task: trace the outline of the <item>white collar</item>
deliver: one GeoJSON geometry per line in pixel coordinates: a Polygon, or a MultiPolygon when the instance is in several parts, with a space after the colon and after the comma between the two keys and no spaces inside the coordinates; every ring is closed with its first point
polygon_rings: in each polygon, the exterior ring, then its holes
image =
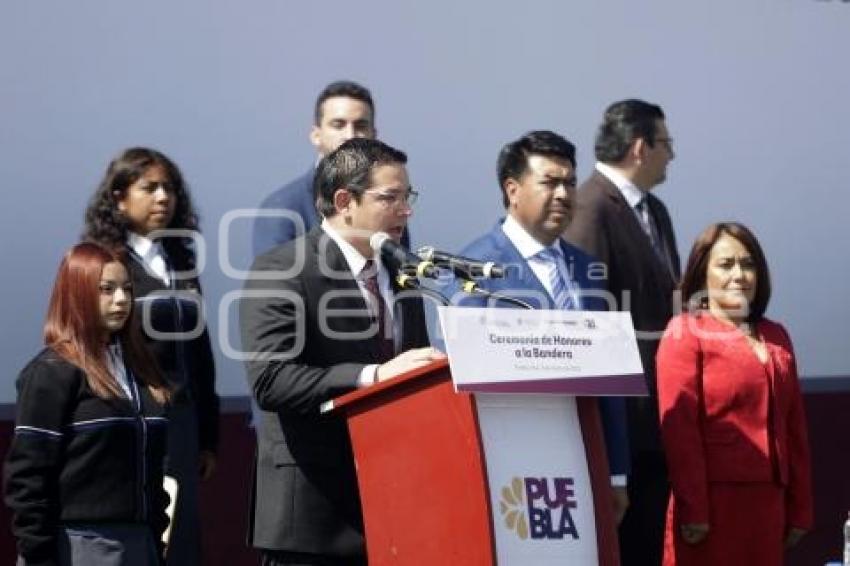
{"type": "Polygon", "coordinates": [[[171,285],[172,276],[166,261],[166,255],[160,242],[138,234],[133,232],[128,232],[127,237],[127,244],[131,249],[140,259],[142,265],[149,274],[159,279],[167,286],[171,285]]]}
{"type": "Polygon", "coordinates": [[[502,229],[507,237],[520,253],[524,259],[528,260],[547,248],[554,251],[561,257],[562,251],[559,245],[559,239],[557,239],[549,246],[545,246],[533,237],[512,215],[508,214],[505,219],[502,225],[502,229]]]}
{"type": "Polygon", "coordinates": [[[342,236],[340,233],[331,226],[327,219],[323,219],[321,225],[322,230],[338,245],[346,261],[353,276],[358,279],[368,259],[374,260],[380,270],[382,266],[379,255],[371,258],[366,258],[346,240],[342,236]]]}
{"type": "Polygon", "coordinates": [[[127,231],[127,245],[140,257],[147,260],[158,255],[162,255],[162,249],[160,243],[141,235],[131,231],[127,231]]]}
{"type": "Polygon", "coordinates": [[[645,197],[647,193],[636,186],[629,180],[617,169],[607,164],[598,161],[595,166],[596,170],[614,184],[620,191],[630,207],[634,209],[645,197]]]}

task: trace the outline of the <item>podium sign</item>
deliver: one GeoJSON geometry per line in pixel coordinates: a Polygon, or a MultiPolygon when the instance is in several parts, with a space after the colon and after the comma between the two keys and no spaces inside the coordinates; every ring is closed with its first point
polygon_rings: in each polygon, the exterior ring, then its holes
{"type": "Polygon", "coordinates": [[[593,495],[575,397],[566,395],[525,395],[475,394],[482,442],[486,456],[486,466],[497,560],[498,565],[554,565],[595,566],[599,565],[593,495]]]}
{"type": "Polygon", "coordinates": [[[516,566],[537,565],[618,566],[619,557],[610,492],[610,479],[596,399],[566,395],[472,394],[455,392],[446,359],[436,361],[370,387],[358,389],[332,401],[329,411],[345,415],[352,443],[362,504],[369,566],[405,566],[411,564],[443,564],[471,566],[516,566]]]}
{"type": "Polygon", "coordinates": [[[610,395],[625,396],[648,395],[630,314],[618,311],[612,312],[439,307],[438,314],[456,391],[507,393],[562,393],[585,396],[610,395]]]}

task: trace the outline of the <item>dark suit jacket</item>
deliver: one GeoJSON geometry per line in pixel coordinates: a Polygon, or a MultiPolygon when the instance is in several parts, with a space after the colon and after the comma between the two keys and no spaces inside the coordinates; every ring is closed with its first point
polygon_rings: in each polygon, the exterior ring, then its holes
{"type": "Polygon", "coordinates": [[[627,402],[630,442],[633,451],[661,451],[656,398],[655,355],[661,335],[673,313],[673,293],[678,282],[680,266],[671,220],[664,204],[655,196],[648,194],[647,201],[661,236],[671,256],[669,267],[659,258],[631,208],[617,187],[599,172],[595,172],[578,190],[576,212],[564,235],[569,241],[606,264],[608,289],[614,296],[620,310],[630,310],[638,336],[638,345],[646,379],[650,394],[650,398],[629,398],[627,402]]]}
{"type": "MultiPolygon", "coordinates": [[[[478,282],[483,289],[519,298],[538,308],[548,309],[555,308],[552,299],[520,253],[505,234],[500,220],[490,231],[464,248],[460,255],[472,258],[496,262],[507,266],[506,278],[500,279],[483,279],[478,282]]],[[[623,398],[606,397],[600,399],[600,411],[602,416],[609,466],[612,474],[627,474],[629,470],[628,443],[623,398]]],[[[583,310],[607,310],[602,297],[593,296],[594,291],[603,289],[604,282],[589,277],[589,266],[594,259],[562,240],[561,245],[567,265],[571,272],[574,285],[589,294],[581,297],[583,310]]],[[[477,305],[484,306],[486,299],[460,295],[455,295],[453,302],[468,306],[477,305]]],[[[508,303],[500,302],[493,306],[513,306],[508,303]]]]}
{"type": "MultiPolygon", "coordinates": [[[[276,356],[271,359],[247,361],[248,381],[262,414],[258,435],[258,455],[249,540],[255,547],[342,557],[363,555],[362,521],[350,441],[343,418],[320,414],[320,404],[355,389],[359,374],[365,365],[387,361],[378,358],[374,331],[363,296],[339,247],[317,226],[305,236],[274,248],[256,259],[252,270],[268,276],[270,271],[282,272],[267,279],[251,278],[246,283],[240,309],[243,351],[276,356]]],[[[394,301],[394,318],[401,321],[401,351],[427,345],[427,333],[421,299],[410,297],[394,301]]]]}
{"type": "MultiPolygon", "coordinates": [[[[283,209],[299,214],[304,224],[303,229],[290,219],[277,217],[269,218],[257,217],[254,222],[253,233],[253,253],[255,257],[278,245],[288,242],[308,232],[321,223],[316,209],[313,184],[315,172],[315,167],[311,167],[307,172],[271,194],[259,205],[262,210],[283,209]]],[[[405,248],[409,248],[409,231],[405,229],[401,242],[405,248]]]]}

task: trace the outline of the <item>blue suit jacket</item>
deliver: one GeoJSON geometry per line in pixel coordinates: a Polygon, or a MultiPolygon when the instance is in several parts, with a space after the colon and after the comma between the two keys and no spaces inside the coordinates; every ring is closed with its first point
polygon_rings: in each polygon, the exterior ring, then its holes
{"type": "MultiPolygon", "coordinates": [[[[524,300],[537,308],[548,309],[555,308],[552,300],[521,254],[505,234],[500,220],[490,231],[472,242],[462,250],[461,255],[475,259],[499,263],[506,266],[506,277],[502,279],[482,279],[477,282],[482,288],[524,300]]],[[[629,473],[629,454],[624,401],[622,397],[599,397],[599,403],[611,473],[617,475],[629,473]]],[[[589,265],[595,261],[592,257],[561,239],[560,244],[575,287],[583,291],[605,291],[605,279],[593,279],[589,277],[589,265]]],[[[452,298],[452,303],[467,306],[485,306],[487,299],[479,296],[461,296],[455,288],[452,298]]],[[[607,310],[607,303],[603,298],[591,295],[581,297],[582,310],[607,310]]],[[[511,307],[510,303],[500,301],[492,306],[511,307]]]]}
{"type": "MultiPolygon", "coordinates": [[[[299,214],[304,223],[303,232],[292,219],[276,217],[269,218],[257,217],[254,222],[253,233],[253,253],[255,257],[277,246],[309,232],[314,227],[321,223],[315,205],[313,186],[315,167],[311,167],[307,172],[269,195],[260,205],[260,209],[285,209],[299,214]]],[[[401,243],[405,248],[409,248],[409,232],[405,228],[401,243]]]]}
{"type": "Polygon", "coordinates": [[[259,217],[255,219],[253,231],[253,252],[255,257],[276,246],[291,240],[307,232],[319,223],[319,218],[315,207],[313,195],[313,183],[315,168],[311,166],[307,172],[269,195],[260,205],[260,209],[287,209],[300,215],[304,223],[303,232],[299,232],[295,222],[287,218],[267,218],[259,217]]]}

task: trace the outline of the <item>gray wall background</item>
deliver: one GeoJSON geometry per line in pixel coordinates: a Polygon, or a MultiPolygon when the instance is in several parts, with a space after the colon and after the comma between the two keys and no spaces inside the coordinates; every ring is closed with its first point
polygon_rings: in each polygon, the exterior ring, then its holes
{"type": "MultiPolygon", "coordinates": [[[[307,139],[315,94],[329,81],[349,77],[370,86],[376,98],[379,137],[409,153],[411,180],[423,193],[411,225],[415,242],[455,250],[491,226],[502,210],[493,165],[500,145],[530,129],[552,128],[574,141],[579,149],[579,177],[585,178],[593,166],[592,141],[602,110],[613,100],[637,96],[663,105],[678,155],[658,193],[670,207],[684,256],[697,233],[712,220],[738,219],[753,227],[767,250],[776,289],[769,315],[786,323],[795,340],[803,376],[850,375],[847,284],[850,274],[844,225],[850,200],[844,188],[850,140],[850,79],[844,59],[850,48],[850,3],[837,0],[651,1],[402,2],[164,1],[79,0],[71,3],[4,0],[0,6],[0,266],[0,361],[0,402],[14,402],[14,376],[38,349],[48,294],[61,255],[81,233],[83,208],[111,157],[127,145],[149,145],[164,151],[180,165],[192,188],[209,248],[204,278],[212,335],[233,333],[234,312],[218,312],[222,297],[242,284],[222,271],[219,254],[226,252],[232,265],[245,269],[250,263],[249,222],[236,221],[226,239],[219,236],[221,218],[229,211],[256,206],[267,193],[307,169],[315,157],[307,139]]],[[[246,394],[241,365],[223,356],[217,344],[220,393],[246,394]]]]}

